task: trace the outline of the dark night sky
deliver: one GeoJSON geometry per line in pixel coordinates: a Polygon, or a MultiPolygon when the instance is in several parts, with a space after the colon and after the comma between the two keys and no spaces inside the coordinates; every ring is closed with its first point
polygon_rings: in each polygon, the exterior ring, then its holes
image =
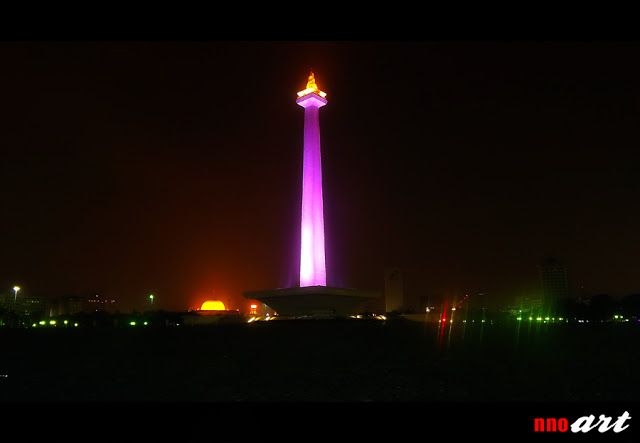
{"type": "Polygon", "coordinates": [[[303,112],[295,103],[295,93],[304,87],[309,67],[313,67],[320,87],[328,93],[329,104],[321,112],[329,280],[335,284],[381,290],[385,265],[402,267],[409,297],[455,295],[468,291],[484,291],[497,301],[538,290],[537,265],[544,256],[555,255],[566,261],[573,289],[617,295],[640,291],[640,154],[640,43],[189,43],[0,43],[1,160],[0,175],[2,253],[0,257],[0,286],[6,291],[18,281],[25,295],[102,294],[119,298],[124,309],[141,308],[149,291],[156,293],[162,307],[181,310],[211,296],[227,299],[237,308],[244,290],[287,286],[297,266],[294,260],[299,211],[303,112]]]}

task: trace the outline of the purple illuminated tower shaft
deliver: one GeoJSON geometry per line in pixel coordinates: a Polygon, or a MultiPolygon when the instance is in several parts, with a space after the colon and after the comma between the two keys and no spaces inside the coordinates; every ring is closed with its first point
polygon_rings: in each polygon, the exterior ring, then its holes
{"type": "Polygon", "coordinates": [[[300,286],[326,286],[324,230],[322,181],[319,116],[319,109],[327,103],[326,99],[315,93],[310,93],[297,99],[297,104],[305,108],[302,195],[301,226],[300,286]]]}

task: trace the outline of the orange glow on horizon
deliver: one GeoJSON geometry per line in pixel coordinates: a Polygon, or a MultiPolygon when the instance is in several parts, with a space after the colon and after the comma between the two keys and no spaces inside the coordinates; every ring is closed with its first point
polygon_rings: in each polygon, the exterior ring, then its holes
{"type": "Polygon", "coordinates": [[[224,303],[218,300],[206,300],[201,306],[200,310],[205,311],[222,311],[226,310],[224,303]]]}

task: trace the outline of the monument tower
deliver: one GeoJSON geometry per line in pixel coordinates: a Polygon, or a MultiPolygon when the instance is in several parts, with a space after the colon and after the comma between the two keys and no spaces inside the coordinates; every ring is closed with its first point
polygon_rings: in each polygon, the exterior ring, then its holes
{"type": "Polygon", "coordinates": [[[320,108],[327,104],[326,94],[318,88],[313,72],[310,72],[305,89],[297,93],[296,103],[304,109],[303,159],[302,178],[302,197],[300,225],[301,232],[300,245],[299,287],[282,288],[244,293],[245,298],[261,302],[273,309],[282,317],[292,317],[297,318],[306,317],[345,316],[360,312],[370,300],[377,298],[380,294],[348,288],[328,287],[326,273],[321,152],[319,116],[320,108]]]}
{"type": "Polygon", "coordinates": [[[313,72],[309,75],[306,89],[297,93],[298,97],[295,103],[304,108],[304,143],[303,166],[301,222],[300,287],[313,286],[326,286],[325,250],[321,158],[319,116],[319,109],[327,104],[326,93],[320,90],[316,84],[313,72]]]}

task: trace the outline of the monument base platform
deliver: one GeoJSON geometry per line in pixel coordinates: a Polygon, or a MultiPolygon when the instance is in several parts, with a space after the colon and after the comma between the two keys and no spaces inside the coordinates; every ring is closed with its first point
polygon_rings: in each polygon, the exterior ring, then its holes
{"type": "Polygon", "coordinates": [[[337,288],[321,286],[310,286],[308,287],[298,287],[246,292],[243,294],[245,298],[257,300],[265,304],[277,312],[278,316],[289,317],[325,317],[354,315],[366,311],[367,304],[379,297],[379,293],[348,288],[337,288]]]}

